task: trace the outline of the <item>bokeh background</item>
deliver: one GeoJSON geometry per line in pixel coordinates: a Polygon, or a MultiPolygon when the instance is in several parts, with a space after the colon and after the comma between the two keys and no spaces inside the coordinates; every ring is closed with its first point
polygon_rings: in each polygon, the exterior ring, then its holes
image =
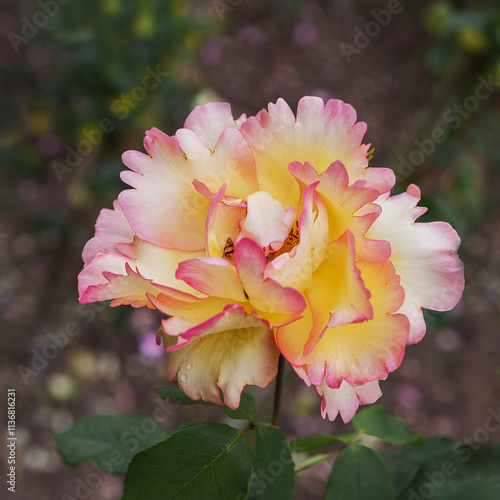
{"type": "MultiPolygon", "coordinates": [[[[304,94],[341,99],[353,105],[369,129],[364,140],[376,147],[372,165],[391,166],[399,178],[395,191],[404,191],[409,183],[416,182],[424,192],[422,204],[430,208],[422,220],[448,220],[460,232],[467,284],[463,300],[452,313],[428,315],[428,334],[419,345],[409,347],[401,368],[381,384],[384,395],[379,402],[424,435],[449,434],[463,441],[483,427],[490,411],[500,411],[499,305],[500,299],[500,8],[497,0],[466,1],[233,0],[193,1],[58,0],[46,1],[5,0],[0,8],[2,75],[0,149],[0,260],[1,350],[0,387],[5,410],[7,387],[17,390],[17,498],[57,499],[76,494],[77,484],[95,470],[90,463],[73,470],[60,462],[52,435],[85,415],[112,412],[150,412],[158,405],[151,388],[166,385],[166,358],[153,339],[160,319],[151,311],[77,304],[77,276],[82,267],[81,252],[101,208],[110,206],[125,185],[120,182],[121,154],[128,149],[142,150],[144,131],[155,126],[172,135],[195,105],[212,100],[230,101],[236,114],[253,114],[281,96],[293,107],[304,94]],[[74,333],[67,345],[51,351],[47,346],[67,328],[74,333]],[[155,88],[145,89],[145,75],[154,74],[155,88]],[[437,128],[442,129],[447,140],[431,140],[437,128]],[[67,158],[71,148],[82,153],[67,158]],[[480,84],[482,98],[475,97],[480,84]]],[[[319,417],[319,397],[287,370],[280,424],[290,438],[315,432],[336,433],[346,430],[339,418],[332,423],[319,417]]],[[[326,465],[301,474],[297,481],[296,498],[321,498],[328,470],[326,465]]],[[[173,430],[182,422],[221,418],[217,410],[186,408],[170,414],[166,426],[173,430]]],[[[110,500],[121,498],[122,479],[107,476],[87,499],[110,500]]],[[[272,388],[250,392],[256,396],[261,418],[270,418],[272,388]]],[[[6,467],[3,444],[0,469],[6,467]]],[[[0,419],[6,426],[6,409],[0,419]]],[[[488,437],[498,441],[499,432],[488,437]]]]}

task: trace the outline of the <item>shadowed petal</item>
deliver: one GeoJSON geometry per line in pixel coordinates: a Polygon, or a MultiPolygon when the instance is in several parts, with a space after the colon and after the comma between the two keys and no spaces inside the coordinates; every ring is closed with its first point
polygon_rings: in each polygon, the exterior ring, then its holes
{"type": "MultiPolygon", "coordinates": [[[[241,306],[234,304],[228,306],[219,314],[179,336],[180,349],[175,344],[175,338],[164,335],[163,337],[169,360],[168,372],[169,380],[176,381],[185,394],[192,399],[209,401],[219,404],[223,403],[234,410],[239,406],[241,393],[245,385],[256,385],[260,387],[266,387],[276,375],[279,356],[279,352],[274,342],[273,333],[266,323],[252,315],[247,315],[241,306]],[[224,394],[224,402],[220,396],[220,389],[224,394]]],[[[168,323],[172,320],[164,320],[163,325],[168,329],[168,323]]]]}
{"type": "Polygon", "coordinates": [[[382,394],[378,381],[374,381],[358,386],[352,387],[344,380],[338,389],[330,389],[324,382],[320,385],[316,387],[318,394],[322,397],[321,404],[321,413],[324,419],[327,416],[330,421],[334,421],[339,412],[344,423],[348,423],[352,419],[360,405],[371,404],[378,400],[382,394]]]}

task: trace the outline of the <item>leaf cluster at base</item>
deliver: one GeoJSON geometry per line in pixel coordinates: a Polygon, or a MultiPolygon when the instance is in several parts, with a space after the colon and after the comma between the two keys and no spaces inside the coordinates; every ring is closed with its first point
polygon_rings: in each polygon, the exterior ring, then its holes
{"type": "Polygon", "coordinates": [[[496,500],[500,497],[500,444],[463,444],[450,438],[423,438],[418,434],[411,434],[403,421],[391,416],[381,406],[373,406],[358,413],[351,422],[356,432],[346,432],[337,436],[319,435],[296,439],[289,446],[283,432],[269,424],[255,423],[255,403],[252,397],[243,393],[239,409],[232,410],[222,405],[191,400],[176,388],[161,388],[154,391],[163,398],[171,398],[184,405],[207,405],[219,407],[230,417],[237,420],[248,420],[248,425],[242,429],[221,423],[203,422],[185,426],[170,434],[148,415],[101,415],[87,417],[77,422],[69,429],[55,435],[58,450],[66,465],[75,466],[91,459],[103,473],[126,474],[123,500],[207,499],[222,500],[291,500],[297,473],[325,461],[334,460],[325,489],[325,500],[417,500],[426,499],[457,500],[461,499],[496,500]],[[394,449],[381,453],[359,441],[366,434],[391,445],[394,449]],[[310,456],[313,452],[329,446],[335,449],[310,456]]]}

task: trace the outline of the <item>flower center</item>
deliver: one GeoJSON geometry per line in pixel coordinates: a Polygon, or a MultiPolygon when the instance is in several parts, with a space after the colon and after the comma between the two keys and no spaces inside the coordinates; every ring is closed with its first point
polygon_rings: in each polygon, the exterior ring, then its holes
{"type": "Polygon", "coordinates": [[[233,261],[234,253],[234,246],[235,246],[232,238],[228,238],[224,247],[223,252],[223,258],[228,261],[232,262],[233,261]]]}
{"type": "Polygon", "coordinates": [[[282,254],[291,252],[295,246],[299,243],[300,239],[298,227],[298,221],[295,221],[291,228],[288,236],[279,250],[269,252],[269,253],[266,257],[266,261],[271,261],[282,254]]]}

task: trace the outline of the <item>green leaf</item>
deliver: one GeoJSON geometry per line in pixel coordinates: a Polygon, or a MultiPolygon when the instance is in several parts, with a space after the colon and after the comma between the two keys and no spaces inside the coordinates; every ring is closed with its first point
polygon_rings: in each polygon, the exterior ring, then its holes
{"type": "Polygon", "coordinates": [[[355,429],[369,435],[374,436],[390,444],[403,444],[421,439],[420,434],[411,434],[403,420],[389,415],[383,407],[379,406],[373,406],[362,411],[355,415],[351,422],[355,429]]]}
{"type": "Polygon", "coordinates": [[[394,491],[388,466],[377,452],[371,448],[356,443],[347,447],[336,459],[329,476],[325,496],[325,500],[393,500],[394,491]]]}
{"type": "Polygon", "coordinates": [[[439,456],[441,454],[451,450],[455,442],[453,439],[446,437],[434,437],[426,439],[419,443],[404,446],[392,451],[384,452],[382,455],[388,464],[392,472],[393,482],[395,486],[396,498],[408,488],[417,475],[422,464],[435,455],[439,456]]]}
{"type": "Polygon", "coordinates": [[[268,425],[260,424],[254,428],[256,440],[256,449],[254,463],[255,471],[248,498],[252,500],[284,500],[291,499],[295,480],[294,464],[288,444],[284,435],[280,430],[275,427],[268,425]]]}
{"type": "Polygon", "coordinates": [[[134,454],[152,446],[168,436],[168,432],[149,415],[129,415],[111,414],[88,416],[78,421],[67,430],[54,435],[59,453],[66,464],[74,467],[92,459],[102,472],[112,474],[125,474],[128,466],[134,454]]]}
{"type": "Polygon", "coordinates": [[[467,499],[482,500],[498,500],[500,496],[500,443],[481,444],[473,443],[467,446],[450,438],[433,437],[424,440],[421,444],[408,444],[394,451],[384,453],[383,457],[390,466],[395,487],[395,498],[401,500],[412,499],[417,500],[421,498],[445,500],[467,499]]]}
{"type": "Polygon", "coordinates": [[[204,422],[182,428],[155,446],[136,455],[131,462],[125,480],[125,487],[122,500],[213,499],[245,499],[247,493],[252,472],[252,464],[243,435],[239,430],[224,424],[204,422]]]}
{"type": "Polygon", "coordinates": [[[295,453],[303,453],[312,452],[322,448],[338,442],[347,443],[355,436],[355,433],[349,432],[345,432],[338,436],[320,435],[303,438],[299,438],[293,441],[290,445],[291,451],[295,453]]]}
{"type": "Polygon", "coordinates": [[[213,406],[221,408],[230,418],[238,420],[245,420],[254,421],[256,417],[256,407],[253,397],[246,393],[241,393],[241,399],[239,409],[233,410],[226,406],[204,401],[196,401],[192,400],[187,396],[178,388],[157,388],[153,390],[164,399],[172,398],[182,405],[198,405],[213,406]]]}

